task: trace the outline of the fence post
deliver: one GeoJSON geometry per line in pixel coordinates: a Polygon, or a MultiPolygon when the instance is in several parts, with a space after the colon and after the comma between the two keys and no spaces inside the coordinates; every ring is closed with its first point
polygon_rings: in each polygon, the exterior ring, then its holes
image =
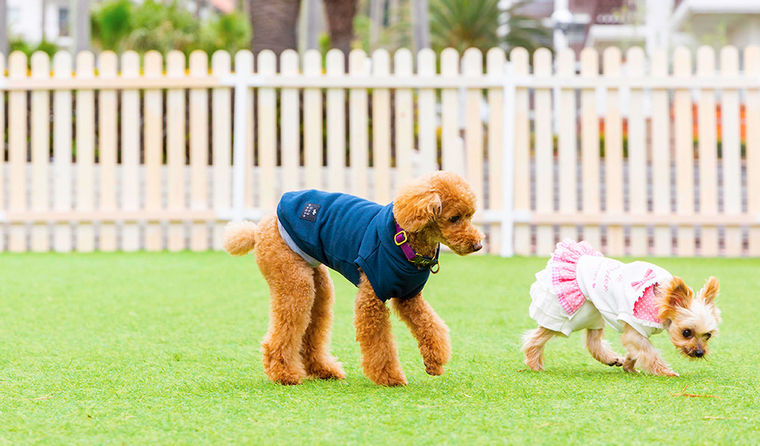
{"type": "Polygon", "coordinates": [[[504,101],[503,146],[502,165],[503,169],[502,176],[503,193],[502,194],[503,206],[501,226],[501,240],[500,255],[506,257],[512,257],[514,253],[514,208],[513,204],[514,184],[514,158],[515,90],[514,76],[511,62],[506,62],[503,79],[504,101]]]}

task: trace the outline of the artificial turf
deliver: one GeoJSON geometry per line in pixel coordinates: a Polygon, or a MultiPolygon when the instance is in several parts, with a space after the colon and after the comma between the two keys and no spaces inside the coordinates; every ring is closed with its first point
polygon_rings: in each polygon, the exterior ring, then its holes
{"type": "MultiPolygon", "coordinates": [[[[453,357],[443,377],[426,376],[414,339],[394,316],[394,330],[409,386],[402,388],[376,387],[362,373],[352,325],[353,286],[337,274],[333,352],[343,363],[349,377],[344,381],[311,381],[288,387],[270,383],[264,374],[258,347],[268,325],[268,291],[252,257],[235,258],[219,253],[65,254],[0,255],[0,444],[188,444],[205,443],[270,444],[760,444],[759,380],[760,260],[660,259],[656,261],[698,288],[709,274],[720,277],[723,323],[709,359],[694,362],[680,357],[663,333],[652,338],[681,378],[630,375],[595,362],[584,349],[582,334],[549,342],[545,373],[526,372],[519,350],[519,335],[533,325],[527,313],[529,284],[546,259],[443,256],[441,272],[427,283],[425,296],[452,329],[453,357]]],[[[616,334],[608,330],[607,337],[621,351],[616,334]]]]}

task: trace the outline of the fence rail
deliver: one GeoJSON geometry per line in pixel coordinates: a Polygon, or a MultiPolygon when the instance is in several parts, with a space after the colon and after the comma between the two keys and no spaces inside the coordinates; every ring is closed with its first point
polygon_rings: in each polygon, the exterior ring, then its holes
{"type": "MultiPolygon", "coordinates": [[[[52,61],[43,52],[28,59],[21,53],[10,54],[5,75],[0,76],[0,141],[5,142],[0,166],[0,251],[220,250],[222,225],[231,218],[257,218],[273,210],[280,194],[301,187],[345,192],[388,203],[400,184],[414,176],[441,168],[465,175],[474,190],[481,209],[475,217],[487,234],[491,253],[547,255],[559,237],[584,238],[610,255],[760,256],[760,47],[745,48],[741,72],[739,50],[726,46],[717,53],[706,46],[695,53],[679,47],[671,57],[659,50],[647,57],[640,48],[551,52],[57,53],[52,61]]],[[[0,72],[5,72],[5,58],[0,57],[0,72]]]]}

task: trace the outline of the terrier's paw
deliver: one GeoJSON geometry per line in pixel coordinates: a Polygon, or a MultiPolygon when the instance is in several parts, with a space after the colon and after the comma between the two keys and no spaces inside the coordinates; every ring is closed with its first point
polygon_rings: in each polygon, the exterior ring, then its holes
{"type": "Polygon", "coordinates": [[[608,366],[619,366],[617,367],[623,366],[624,362],[624,358],[618,356],[614,358],[613,359],[612,361],[607,363],[608,366]]]}
{"type": "Polygon", "coordinates": [[[676,372],[671,369],[663,369],[665,370],[661,370],[654,374],[656,374],[662,376],[675,377],[679,377],[680,375],[676,372]]]}
{"type": "Polygon", "coordinates": [[[635,360],[625,360],[622,366],[623,370],[628,373],[638,373],[638,370],[636,370],[635,365],[635,360]]]}
{"type": "Polygon", "coordinates": [[[426,364],[426,371],[429,375],[438,376],[442,375],[446,372],[445,371],[443,366],[439,364],[426,364]]]}

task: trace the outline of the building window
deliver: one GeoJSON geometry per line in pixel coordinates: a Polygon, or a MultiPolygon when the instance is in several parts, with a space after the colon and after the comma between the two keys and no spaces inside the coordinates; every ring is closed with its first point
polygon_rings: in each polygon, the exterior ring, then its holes
{"type": "Polygon", "coordinates": [[[70,16],[68,7],[60,7],[58,10],[58,33],[59,37],[66,37],[70,35],[70,16]]]}

